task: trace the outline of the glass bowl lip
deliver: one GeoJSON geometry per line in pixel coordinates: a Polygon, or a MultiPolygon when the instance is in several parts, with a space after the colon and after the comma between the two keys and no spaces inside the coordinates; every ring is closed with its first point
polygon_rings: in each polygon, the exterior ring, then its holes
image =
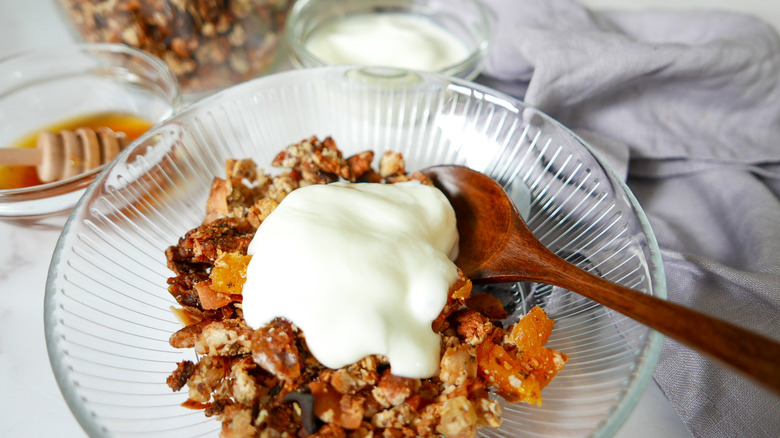
{"type": "MultiPolygon", "coordinates": [[[[480,25],[478,38],[478,42],[469,55],[459,61],[432,72],[440,74],[456,76],[465,72],[469,73],[461,79],[472,80],[479,74],[479,65],[486,56],[489,47],[492,28],[487,9],[479,0],[461,0],[472,4],[478,13],[480,25]]],[[[306,48],[304,36],[299,21],[299,16],[306,7],[313,3],[313,0],[299,0],[294,3],[289,12],[284,38],[290,48],[290,54],[292,62],[296,67],[306,67],[307,62],[314,67],[330,66],[327,62],[315,55],[306,48]]],[[[419,2],[418,0],[410,0],[398,3],[402,7],[412,5],[419,2]]]]}
{"type": "Polygon", "coordinates": [[[10,189],[0,189],[0,204],[7,202],[11,202],[32,199],[39,199],[47,196],[47,194],[52,192],[61,193],[65,193],[70,191],[69,189],[76,190],[80,188],[85,188],[84,182],[93,180],[106,166],[106,163],[97,168],[66,179],[25,187],[10,189]]]}
{"type": "MultiPolygon", "coordinates": [[[[492,88],[463,79],[434,72],[423,72],[387,67],[343,66],[321,66],[275,73],[231,86],[198,101],[166,120],[153,127],[123,150],[115,162],[130,154],[154,135],[167,123],[177,123],[179,118],[184,118],[213,106],[221,101],[245,98],[253,92],[274,89],[274,84],[281,85],[314,80],[329,74],[347,75],[352,72],[368,69],[372,71],[379,69],[397,73],[401,76],[411,74],[433,81],[440,86],[456,85],[496,97],[504,103],[523,110],[530,110],[570,135],[591,154],[615,183],[623,190],[647,239],[650,261],[656,270],[650,272],[654,295],[667,299],[667,283],[660,248],[648,218],[635,196],[625,182],[588,142],[558,121],[544,112],[516,98],[492,88]]],[[[56,244],[48,271],[44,299],[44,325],[48,356],[57,383],[69,407],[84,430],[91,436],[104,436],[106,431],[93,421],[93,414],[82,401],[77,391],[78,386],[68,378],[68,370],[56,332],[59,323],[54,314],[56,304],[54,299],[57,288],[55,281],[61,263],[67,261],[62,257],[72,229],[87,209],[88,201],[106,178],[114,164],[109,163],[85,191],[68,217],[56,244]]],[[[630,384],[624,388],[622,398],[595,431],[594,437],[611,437],[617,432],[634,409],[650,383],[660,357],[664,335],[649,328],[644,345],[637,353],[641,359],[634,369],[630,384]]]]}
{"type": "Polygon", "coordinates": [[[61,55],[65,52],[82,51],[94,50],[103,52],[124,53],[129,54],[143,58],[152,64],[159,66],[161,71],[165,72],[173,79],[173,75],[165,65],[163,61],[141,50],[122,43],[92,42],[73,42],[51,45],[47,46],[16,51],[0,57],[0,63],[4,63],[14,59],[20,59],[37,57],[42,56],[61,55]]]}
{"type": "MultiPolygon", "coordinates": [[[[170,112],[167,118],[178,112],[182,104],[182,96],[179,84],[175,76],[163,61],[145,52],[127,45],[118,43],[97,43],[79,42],[19,51],[0,58],[0,65],[11,65],[39,59],[45,60],[53,57],[67,56],[71,53],[107,53],[128,55],[143,62],[151,67],[170,90],[169,101],[170,112]]],[[[0,206],[31,200],[40,200],[50,197],[83,190],[94,181],[98,174],[108,166],[104,164],[93,170],[65,179],[22,188],[6,189],[0,189],[0,206]]],[[[22,212],[9,214],[0,210],[0,218],[28,218],[48,215],[68,210],[64,210],[30,214],[22,212]]],[[[14,92],[17,88],[4,89],[0,86],[0,98],[14,92]]],[[[54,78],[59,75],[54,72],[46,78],[54,78]]],[[[29,84],[34,84],[41,80],[37,79],[29,84]]]]}

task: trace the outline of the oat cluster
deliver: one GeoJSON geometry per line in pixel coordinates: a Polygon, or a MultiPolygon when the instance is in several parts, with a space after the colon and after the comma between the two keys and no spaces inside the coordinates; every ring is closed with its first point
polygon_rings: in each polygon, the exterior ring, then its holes
{"type": "Polygon", "coordinates": [[[169,342],[175,347],[196,350],[199,360],[181,362],[166,380],[174,391],[187,390],[186,407],[203,410],[205,414],[222,422],[221,437],[423,437],[444,436],[449,438],[474,437],[478,427],[500,427],[502,401],[541,404],[541,391],[568,360],[565,354],[544,347],[554,324],[540,308],[535,308],[518,322],[505,328],[502,323],[507,315],[499,300],[486,293],[472,293],[472,284],[464,275],[451,287],[448,301],[431,328],[441,335],[440,374],[423,380],[395,376],[386,357],[374,354],[342,369],[329,369],[320,364],[307,348],[305,334],[291,322],[279,317],[260,329],[252,329],[243,320],[241,307],[242,287],[248,261],[247,248],[257,227],[288,193],[301,186],[339,181],[386,183],[416,179],[431,184],[422,173],[406,173],[402,155],[390,151],[382,155],[377,171],[372,166],[375,154],[369,151],[345,158],[332,139],[311,137],[286,147],[271,164],[285,170],[272,177],[249,160],[227,161],[227,178],[214,178],[203,225],[189,232],[166,251],[169,268],[176,274],[169,279],[169,290],[181,307],[173,309],[185,327],[172,335],[169,342]]]}

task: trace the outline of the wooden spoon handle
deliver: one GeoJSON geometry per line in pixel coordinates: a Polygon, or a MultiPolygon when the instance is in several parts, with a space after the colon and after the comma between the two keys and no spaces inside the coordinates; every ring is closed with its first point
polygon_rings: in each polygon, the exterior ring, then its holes
{"type": "Polygon", "coordinates": [[[0,148],[0,165],[15,166],[34,166],[40,163],[41,157],[41,151],[35,148],[0,148]]]}
{"type": "Polygon", "coordinates": [[[750,377],[780,395],[780,343],[735,325],[712,317],[683,306],[615,284],[576,267],[550,253],[555,258],[550,260],[552,270],[538,280],[574,291],[619,312],[701,352],[705,353],[750,377]]]}

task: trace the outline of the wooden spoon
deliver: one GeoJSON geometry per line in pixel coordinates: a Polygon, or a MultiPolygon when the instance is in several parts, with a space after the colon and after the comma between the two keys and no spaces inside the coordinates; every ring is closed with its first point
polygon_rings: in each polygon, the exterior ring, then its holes
{"type": "Polygon", "coordinates": [[[621,313],[686,345],[711,356],[747,375],[776,393],[780,395],[780,343],[734,325],[676,304],[608,281],[573,265],[556,255],[536,239],[501,186],[484,174],[462,166],[435,166],[423,171],[449,199],[456,213],[460,238],[460,252],[455,264],[475,283],[533,281],[559,286],[579,294],[621,313]]]}

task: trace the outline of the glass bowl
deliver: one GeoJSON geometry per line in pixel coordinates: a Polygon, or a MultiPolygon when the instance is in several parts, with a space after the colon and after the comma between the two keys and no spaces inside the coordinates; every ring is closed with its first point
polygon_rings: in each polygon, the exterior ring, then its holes
{"type": "Polygon", "coordinates": [[[297,67],[308,67],[328,65],[360,65],[383,66],[435,72],[471,80],[478,75],[489,44],[490,32],[487,12],[482,4],[474,0],[298,0],[289,13],[286,35],[292,64],[297,67]]]}
{"type": "MultiPolygon", "coordinates": [[[[178,109],[180,102],[179,89],[175,78],[167,67],[157,59],[137,50],[118,44],[76,44],[19,53],[0,60],[0,148],[17,147],[26,138],[31,138],[39,132],[85,116],[100,114],[127,115],[147,121],[150,126],[170,116],[178,109]]],[[[12,185],[0,186],[0,220],[17,221],[35,221],[70,211],[88,186],[103,167],[67,179],[26,187],[12,185]]],[[[0,178],[21,169],[0,165],[0,178]]]]}
{"type": "Polygon", "coordinates": [[[175,74],[188,100],[193,99],[237,83],[257,77],[268,72],[276,63],[277,55],[283,36],[288,11],[293,0],[179,1],[171,0],[141,1],[133,0],[58,0],[66,17],[79,37],[88,42],[124,43],[161,58],[175,74]]]}
{"type": "MultiPolygon", "coordinates": [[[[137,140],[94,182],[71,215],[55,249],[47,283],[45,301],[45,329],[50,359],[57,381],[78,421],[91,436],[218,436],[220,423],[180,406],[188,394],[172,392],[164,380],[180,360],[195,360],[195,352],[171,347],[167,339],[181,326],[169,308],[177,303],[168,292],[165,249],[204,220],[205,203],[214,176],[224,177],[225,159],[250,157],[267,169],[280,149],[309,136],[332,136],[346,156],[366,150],[403,152],[408,172],[436,164],[458,163],[491,175],[506,188],[541,241],[563,257],[607,279],[665,299],[665,280],[659,250],[647,219],[629,190],[581,139],[554,120],[527,105],[485,87],[442,75],[389,69],[338,66],[295,70],[268,76],[224,90],[189,107],[137,140]]],[[[502,428],[482,431],[483,436],[576,437],[613,435],[627,417],[647,386],[659,356],[662,337],[647,327],[569,291],[539,283],[491,285],[514,318],[540,304],[556,322],[548,346],[569,354],[569,363],[543,392],[543,406],[505,405],[502,428]]]]}

